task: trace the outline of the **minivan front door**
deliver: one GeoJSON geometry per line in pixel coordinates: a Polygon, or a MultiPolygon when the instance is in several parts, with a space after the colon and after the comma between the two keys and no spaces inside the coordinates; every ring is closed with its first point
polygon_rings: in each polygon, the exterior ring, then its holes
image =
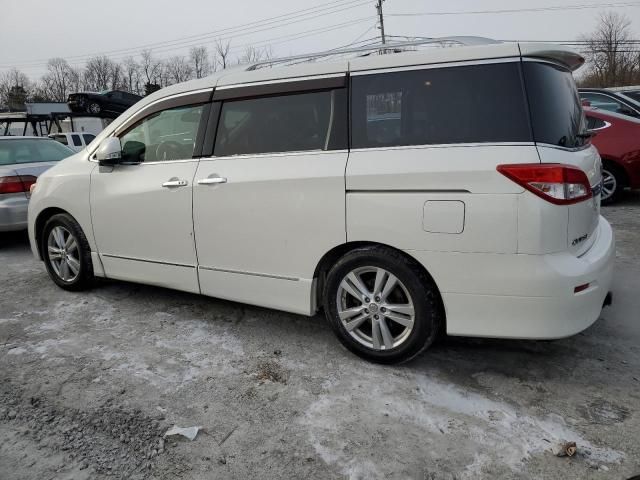
{"type": "Polygon", "coordinates": [[[197,105],[169,109],[155,113],[145,118],[119,136],[123,151],[123,163],[113,166],[96,166],[91,175],[91,212],[94,233],[99,253],[107,277],[151,284],[199,293],[192,221],[192,184],[198,161],[192,157],[199,122],[203,107],[197,105]]]}
{"type": "Polygon", "coordinates": [[[313,92],[226,101],[222,104],[215,145],[215,156],[201,159],[194,184],[194,227],[198,256],[200,286],[203,294],[309,315],[315,308],[312,287],[315,268],[324,254],[346,240],[344,175],[348,154],[346,147],[346,89],[313,92]]]}

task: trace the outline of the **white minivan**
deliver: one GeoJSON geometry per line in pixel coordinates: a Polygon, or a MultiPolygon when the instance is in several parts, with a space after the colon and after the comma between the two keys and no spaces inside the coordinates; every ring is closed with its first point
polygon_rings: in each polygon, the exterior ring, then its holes
{"type": "Polygon", "coordinates": [[[312,316],[322,307],[333,330],[348,349],[372,361],[390,363],[408,360],[427,348],[439,334],[548,340],[573,335],[594,323],[608,299],[614,260],[614,238],[610,225],[600,215],[601,161],[590,140],[572,73],[584,60],[578,54],[557,45],[497,43],[484,45],[434,49],[265,68],[240,67],[163,89],[141,100],[108,126],[86,150],[64,160],[38,178],[29,207],[29,233],[33,251],[58,286],[72,291],[87,288],[95,276],[151,284],[312,316]]]}

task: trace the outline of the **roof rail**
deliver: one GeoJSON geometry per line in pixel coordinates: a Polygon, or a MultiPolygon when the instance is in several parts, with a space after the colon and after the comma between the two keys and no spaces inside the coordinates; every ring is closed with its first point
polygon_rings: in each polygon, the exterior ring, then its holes
{"type": "Polygon", "coordinates": [[[427,38],[403,42],[396,42],[358,47],[340,49],[334,49],[320,52],[277,58],[268,59],[253,63],[247,66],[246,70],[249,71],[255,70],[262,66],[301,60],[312,60],[328,56],[350,53],[356,53],[378,51],[393,51],[398,48],[417,46],[432,44],[449,44],[453,43],[468,46],[495,44],[503,42],[492,39],[482,37],[470,36],[453,36],[449,37],[427,38]]]}

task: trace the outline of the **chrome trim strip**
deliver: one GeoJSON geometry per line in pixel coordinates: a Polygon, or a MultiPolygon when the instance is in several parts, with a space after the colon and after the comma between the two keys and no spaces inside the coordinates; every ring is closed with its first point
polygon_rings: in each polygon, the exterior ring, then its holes
{"type": "Polygon", "coordinates": [[[578,147],[564,147],[557,145],[555,145],[539,142],[535,145],[538,147],[550,148],[569,152],[576,152],[580,151],[585,150],[592,146],[592,144],[590,143],[584,143],[586,144],[578,147]]]}
{"type": "MultiPolygon", "coordinates": [[[[222,85],[216,86],[216,90],[224,90],[247,87],[252,87],[262,85],[266,85],[286,83],[290,83],[296,81],[316,80],[334,78],[342,78],[346,76],[347,72],[346,70],[341,73],[306,76],[299,76],[289,77],[273,80],[267,80],[234,84],[222,85]]],[[[224,80],[224,77],[220,78],[224,80]]]]}
{"type": "Polygon", "coordinates": [[[276,279],[292,281],[299,281],[300,279],[296,277],[291,277],[276,275],[253,272],[241,271],[235,270],[210,267],[199,265],[197,269],[227,273],[240,274],[244,275],[276,279]]]}
{"type": "Polygon", "coordinates": [[[457,194],[461,193],[466,194],[472,193],[468,190],[464,189],[361,189],[347,189],[346,192],[347,194],[351,193],[366,194],[384,194],[389,193],[394,194],[403,193],[411,193],[430,194],[434,193],[441,194],[457,194]]]}
{"type": "Polygon", "coordinates": [[[144,259],[116,255],[100,253],[99,255],[103,257],[115,258],[118,259],[135,261],[147,263],[157,264],[182,267],[194,269],[197,268],[193,265],[182,264],[176,263],[166,262],[144,259]]]}
{"type": "MultiPolygon", "coordinates": [[[[600,120],[604,122],[604,125],[600,127],[591,129],[588,131],[594,132],[598,131],[603,130],[610,127],[612,124],[609,122],[605,120],[598,118],[600,120]]],[[[594,117],[592,118],[596,118],[598,117],[594,117]]]]}
{"type": "Polygon", "coordinates": [[[295,156],[310,155],[333,154],[348,153],[349,149],[342,149],[340,150],[318,150],[296,151],[279,152],[269,153],[243,154],[216,157],[216,156],[203,157],[194,160],[204,161],[217,160],[231,160],[247,158],[264,157],[276,157],[295,156]]]}
{"type": "Polygon", "coordinates": [[[438,144],[400,145],[402,146],[372,147],[353,148],[349,151],[352,153],[375,151],[400,150],[425,149],[438,148],[442,148],[491,147],[516,146],[527,146],[534,147],[536,142],[491,142],[493,143],[485,142],[479,142],[477,143],[460,143],[438,144]]]}
{"type": "Polygon", "coordinates": [[[432,63],[418,64],[406,66],[392,67],[380,69],[360,70],[350,72],[350,76],[371,75],[381,73],[388,73],[418,70],[455,67],[458,66],[468,66],[488,64],[509,63],[520,62],[520,56],[510,56],[501,58],[477,60],[472,60],[450,61],[438,63],[432,63]]]}

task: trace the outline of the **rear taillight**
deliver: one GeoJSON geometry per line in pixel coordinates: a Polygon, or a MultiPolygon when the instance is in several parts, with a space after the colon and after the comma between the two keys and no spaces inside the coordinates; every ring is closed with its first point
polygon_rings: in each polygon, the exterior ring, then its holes
{"type": "Polygon", "coordinates": [[[17,193],[25,192],[29,192],[31,185],[35,184],[37,178],[34,176],[7,176],[3,177],[0,177],[0,194],[17,193]]]}
{"type": "Polygon", "coordinates": [[[564,205],[577,203],[592,197],[592,193],[588,178],[584,171],[574,166],[562,164],[509,164],[497,166],[497,171],[536,195],[554,204],[564,205]]]}

